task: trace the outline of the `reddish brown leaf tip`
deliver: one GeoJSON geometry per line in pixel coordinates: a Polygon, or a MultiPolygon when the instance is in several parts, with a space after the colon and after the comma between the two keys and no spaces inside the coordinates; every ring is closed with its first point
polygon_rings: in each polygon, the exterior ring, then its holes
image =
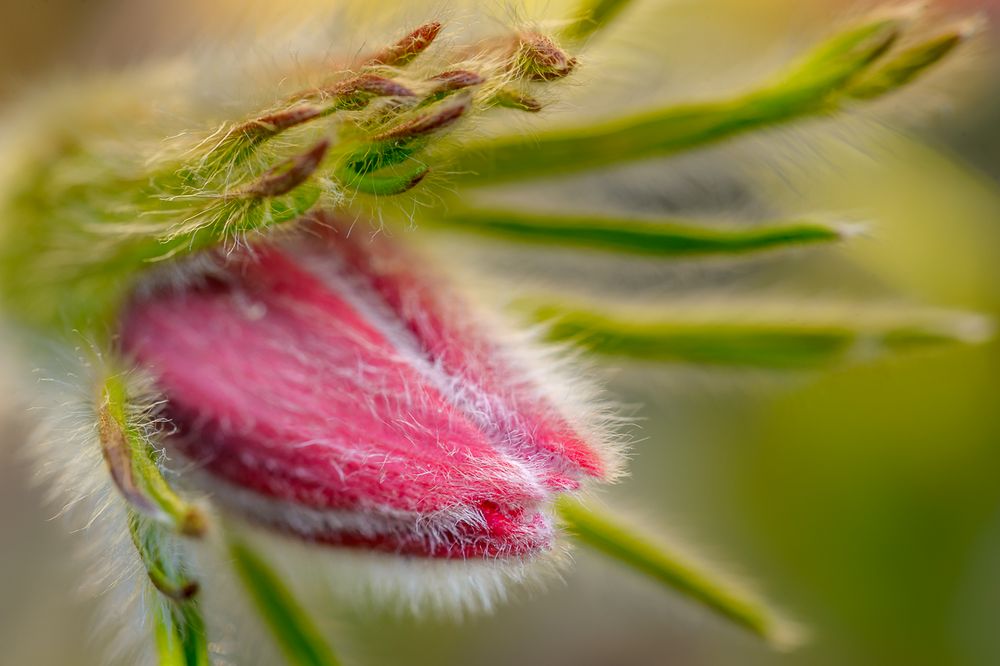
{"type": "Polygon", "coordinates": [[[251,120],[239,127],[238,130],[248,133],[258,133],[270,136],[318,117],[322,113],[321,109],[309,104],[299,104],[292,107],[251,120]]]}
{"type": "Polygon", "coordinates": [[[134,473],[131,450],[124,431],[119,423],[113,417],[105,406],[99,411],[98,432],[103,456],[108,466],[112,480],[125,500],[136,510],[146,515],[152,516],[158,513],[157,508],[141,489],[134,473]]]}
{"type": "Polygon", "coordinates": [[[196,582],[192,581],[179,586],[173,586],[161,577],[149,571],[148,576],[150,581],[159,592],[170,599],[180,602],[188,601],[195,597],[200,590],[200,585],[196,582]]]}
{"type": "Polygon", "coordinates": [[[415,118],[373,138],[374,141],[381,141],[401,139],[411,139],[444,129],[458,120],[471,107],[471,100],[466,96],[461,97],[463,98],[447,104],[442,104],[435,110],[415,118]]]}
{"type": "Polygon", "coordinates": [[[409,63],[430,46],[440,32],[442,25],[438,22],[429,22],[415,29],[393,45],[366,60],[364,65],[369,66],[383,65],[388,66],[403,66],[409,63]]]}
{"type": "Polygon", "coordinates": [[[263,175],[255,182],[239,193],[243,196],[262,198],[280,196],[288,193],[300,185],[318,168],[330,146],[329,139],[323,139],[316,144],[306,152],[272,168],[263,175]]]}
{"type": "Polygon", "coordinates": [[[360,90],[370,93],[377,96],[414,97],[415,93],[402,84],[391,79],[375,75],[367,74],[369,75],[362,75],[358,84],[360,90]]]}
{"type": "Polygon", "coordinates": [[[486,79],[477,73],[466,70],[452,70],[438,74],[430,79],[437,84],[432,92],[437,93],[447,93],[482,84],[486,79]]]}
{"type": "Polygon", "coordinates": [[[412,97],[416,94],[397,81],[381,76],[373,74],[363,74],[342,82],[329,89],[330,93],[339,96],[347,96],[359,94],[364,94],[381,97],[412,97]]]}
{"type": "Polygon", "coordinates": [[[544,35],[532,32],[520,34],[514,60],[514,66],[521,76],[528,79],[538,81],[549,81],[562,78],[571,73],[577,64],[577,60],[571,57],[550,38],[544,35]]]}
{"type": "Polygon", "coordinates": [[[415,187],[423,181],[430,172],[429,168],[422,170],[410,180],[407,187],[402,191],[407,191],[415,187]]]}

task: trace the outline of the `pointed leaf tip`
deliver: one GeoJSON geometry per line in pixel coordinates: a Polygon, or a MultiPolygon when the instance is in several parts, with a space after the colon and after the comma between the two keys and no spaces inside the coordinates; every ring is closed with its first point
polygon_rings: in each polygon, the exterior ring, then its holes
{"type": "Polygon", "coordinates": [[[401,67],[406,65],[427,49],[436,38],[442,28],[442,24],[436,21],[424,24],[413,30],[394,44],[368,59],[363,65],[368,66],[374,66],[401,67]]]}
{"type": "Polygon", "coordinates": [[[471,99],[467,94],[463,94],[453,101],[442,103],[428,113],[421,115],[372,138],[373,142],[383,142],[415,139],[444,129],[450,126],[460,119],[471,107],[471,99]]]}
{"type": "Polygon", "coordinates": [[[681,557],[655,539],[607,513],[590,509],[579,501],[564,495],[556,501],[557,514],[567,529],[580,543],[596,550],[630,568],[646,575],[674,591],[681,593],[724,618],[760,637],[780,649],[791,649],[801,642],[803,634],[790,623],[782,619],[762,601],[756,599],[737,585],[709,572],[690,558],[681,557]]]}
{"type": "Polygon", "coordinates": [[[322,162],[330,146],[330,140],[322,139],[306,152],[290,159],[272,168],[249,186],[239,191],[237,196],[257,198],[265,198],[281,196],[290,192],[307,180],[316,170],[322,162]]]}
{"type": "Polygon", "coordinates": [[[431,78],[431,81],[435,83],[434,92],[450,92],[482,84],[486,81],[483,76],[475,72],[467,70],[450,70],[436,75],[431,78]]]}
{"type": "Polygon", "coordinates": [[[967,27],[957,26],[955,28],[902,51],[890,58],[887,62],[852,85],[847,91],[849,96],[860,100],[873,99],[895,91],[910,83],[942,61],[968,38],[967,27]]]}
{"type": "Polygon", "coordinates": [[[497,91],[491,99],[492,103],[498,106],[531,113],[536,113],[541,111],[543,107],[542,103],[530,95],[526,93],[508,88],[504,88],[497,91]]]}

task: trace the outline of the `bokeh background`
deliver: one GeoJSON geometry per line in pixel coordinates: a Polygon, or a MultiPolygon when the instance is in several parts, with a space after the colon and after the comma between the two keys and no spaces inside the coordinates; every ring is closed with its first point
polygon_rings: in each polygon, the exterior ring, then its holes
{"type": "MultiPolygon", "coordinates": [[[[610,389],[628,403],[641,403],[641,439],[633,453],[631,479],[608,492],[610,503],[629,508],[679,539],[699,545],[725,567],[744,572],[810,628],[812,642],[791,654],[778,654],[637,576],[584,551],[576,554],[577,566],[545,595],[527,596],[490,617],[453,624],[338,611],[338,632],[346,651],[363,664],[679,665],[986,666],[1000,661],[1000,345],[994,343],[847,368],[797,381],[689,376],[646,382],[646,369],[621,368],[610,389]]],[[[987,34],[973,45],[962,62],[906,105],[884,112],[893,129],[865,125],[863,150],[850,137],[857,125],[806,130],[738,146],[718,159],[738,158],[758,189],[793,210],[848,210],[879,221],[871,235],[828,257],[802,255],[776,270],[792,274],[805,292],[872,295],[891,290],[929,303],[1000,314],[1000,42],[987,34]]],[[[100,647],[89,640],[93,606],[73,594],[79,583],[67,536],[15,451],[30,418],[10,408],[0,425],[0,665],[100,664],[100,647]]],[[[232,22],[244,27],[253,21],[235,0],[5,0],[0,25],[0,105],[51,75],[138,61],[150,52],[171,53],[232,22]]],[[[835,16],[859,11],[871,3],[785,0],[647,0],[636,3],[637,31],[619,30],[611,38],[644,57],[643,44],[669,42],[664,78],[691,82],[699,71],[725,82],[762,70],[829,26],[835,16]]],[[[0,408],[12,405],[24,378],[5,373],[0,408]]],[[[998,15],[993,3],[969,1],[952,4],[998,15]]],[[[765,283],[775,277],[761,268],[747,278],[765,283]]],[[[712,183],[712,170],[699,162],[697,176],[712,183]]]]}

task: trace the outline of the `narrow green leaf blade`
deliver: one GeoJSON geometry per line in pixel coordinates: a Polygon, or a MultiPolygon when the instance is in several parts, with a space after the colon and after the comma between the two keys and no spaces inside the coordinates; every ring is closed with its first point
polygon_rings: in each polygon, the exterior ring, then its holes
{"type": "Polygon", "coordinates": [[[851,225],[805,220],[765,223],[740,226],[715,227],[688,221],[635,219],[588,215],[548,215],[509,210],[489,210],[475,209],[451,214],[438,223],[446,230],[486,235],[510,241],[557,247],[569,247],[665,258],[701,257],[708,255],[740,255],[763,251],[834,242],[843,239],[855,229],[851,225]]]}
{"type": "Polygon", "coordinates": [[[229,548],[236,570],[251,596],[258,610],[274,635],[284,655],[292,666],[336,666],[340,663],[323,640],[318,630],[275,572],[255,553],[245,543],[231,538],[229,548]]]}
{"type": "Polygon", "coordinates": [[[654,540],[625,525],[615,518],[588,508],[578,501],[567,496],[557,499],[556,508],[559,517],[576,540],[684,595],[752,633],[778,646],[785,647],[795,640],[790,626],[778,619],[775,613],[764,604],[730,584],[724,583],[686,559],[675,554],[654,540]]]}
{"type": "Polygon", "coordinates": [[[877,98],[892,92],[908,84],[945,58],[972,35],[978,26],[974,23],[969,23],[950,30],[900,52],[892,57],[889,61],[863,77],[849,88],[848,93],[851,97],[862,100],[877,98]]]}
{"type": "Polygon", "coordinates": [[[712,305],[665,306],[652,304],[629,309],[570,306],[555,302],[525,301],[520,304],[534,321],[548,324],[547,336],[550,341],[577,343],[594,354],[648,361],[785,370],[806,369],[912,350],[951,344],[980,342],[991,336],[991,322],[977,315],[914,310],[825,307],[816,303],[758,303],[722,302],[712,305]]]}

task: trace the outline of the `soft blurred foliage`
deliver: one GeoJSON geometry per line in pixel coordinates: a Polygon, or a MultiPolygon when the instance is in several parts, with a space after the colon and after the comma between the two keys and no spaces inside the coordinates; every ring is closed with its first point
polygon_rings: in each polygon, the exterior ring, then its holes
{"type": "MultiPolygon", "coordinates": [[[[595,555],[580,553],[566,583],[459,626],[334,609],[341,650],[363,664],[632,664],[985,665],[1000,663],[1000,410],[1000,345],[992,344],[854,367],[797,383],[703,380],[633,381],[626,371],[612,388],[645,408],[630,481],[611,490],[612,499],[695,544],[708,544],[741,569],[809,626],[813,641],[796,652],[782,656],[595,555]]],[[[930,149],[897,132],[865,127],[863,139],[851,139],[853,125],[779,137],[780,150],[754,144],[737,153],[758,165],[757,183],[793,210],[846,210],[877,221],[870,235],[830,260],[808,253],[794,259],[795,278],[804,289],[836,283],[839,268],[849,260],[860,263],[868,285],[894,289],[919,300],[1000,314],[1000,59],[995,35],[975,44],[957,76],[929,83],[929,113],[885,115],[929,138],[930,149]]],[[[72,599],[71,536],[64,536],[8,445],[0,451],[0,661],[12,664],[98,664],[99,649],[87,643],[89,607],[72,599]]],[[[130,62],[152,47],[168,52],[211,23],[231,21],[236,3],[51,0],[8,3],[0,29],[0,95],[6,97],[75,61],[130,62]]],[[[640,4],[646,32],[662,27],[661,39],[694,22],[678,40],[701,68],[725,72],[727,63],[779,58],[794,51],[800,33],[815,34],[838,12],[860,10],[857,2],[651,0],[640,4]]],[[[1,432],[5,446],[21,438],[23,419],[8,417],[1,432]]],[[[846,282],[839,294],[865,296],[846,282]]]]}

